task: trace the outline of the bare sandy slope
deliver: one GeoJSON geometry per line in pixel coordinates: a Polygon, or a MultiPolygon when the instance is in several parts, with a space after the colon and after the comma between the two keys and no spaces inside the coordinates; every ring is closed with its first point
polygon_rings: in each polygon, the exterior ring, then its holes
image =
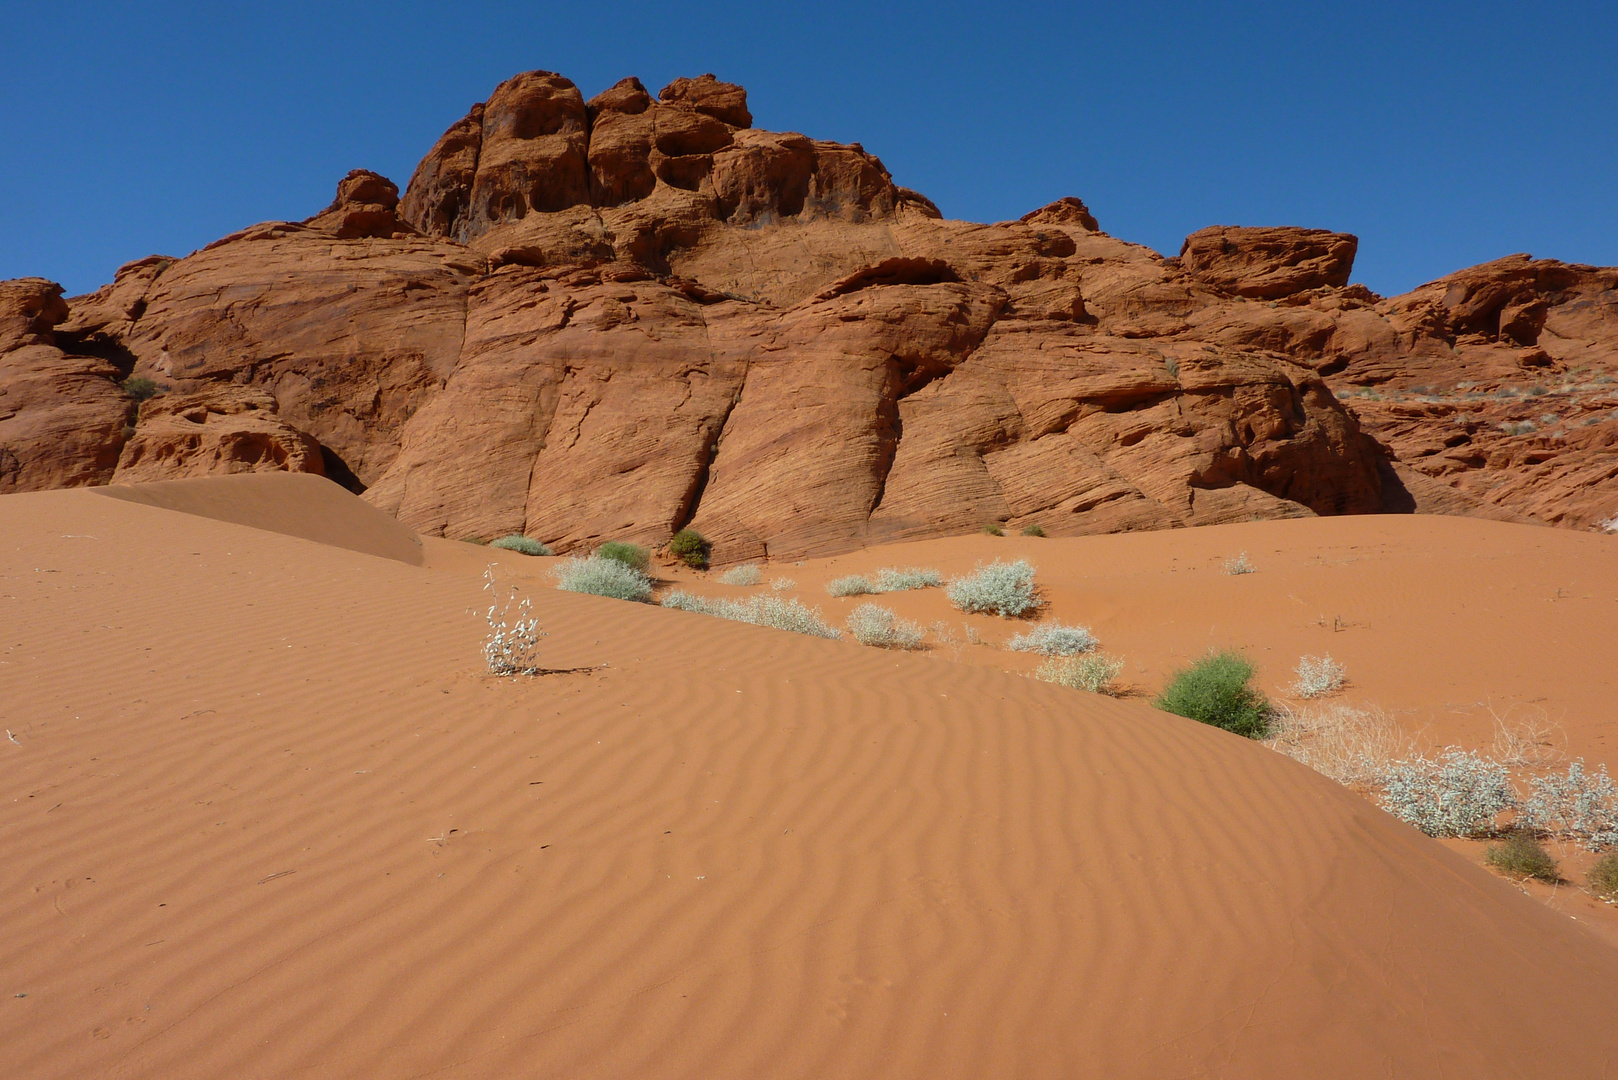
{"type": "Polygon", "coordinates": [[[1243,740],[1124,701],[1100,700],[985,667],[880,652],[636,605],[533,589],[553,665],[594,671],[501,682],[479,674],[479,574],[487,552],[429,540],[425,567],[75,490],[0,499],[0,721],[17,740],[1,742],[0,1041],[12,1077],[443,1077],[1600,1076],[1618,1073],[1618,950],[1303,767],[1243,740]]]}
{"type": "MultiPolygon", "coordinates": [[[[1025,624],[992,617],[963,618],[938,589],[833,600],[823,589],[829,579],[898,564],[935,567],[948,577],[968,572],[981,560],[1028,558],[1049,604],[1037,618],[1089,625],[1105,650],[1127,660],[1123,679],[1146,697],[1156,694],[1173,670],[1215,647],[1242,647],[1258,664],[1265,688],[1283,699],[1301,654],[1329,654],[1346,666],[1350,682],[1341,700],[1384,708],[1429,742],[1488,747],[1496,721],[1543,723],[1567,753],[1618,766],[1618,537],[1456,517],[1374,516],[1271,521],[1156,532],[1057,539],[973,536],[879,547],[833,559],[768,566],[766,575],[790,576],[797,587],[788,594],[822,607],[829,620],[840,623],[857,603],[875,601],[925,625],[947,619],[959,636],[968,621],[989,646],[1001,646],[1025,624]],[[1226,575],[1225,562],[1245,551],[1256,573],[1226,575]]],[[[961,649],[961,661],[1031,671],[1039,658],[983,647],[961,649]]],[[[750,592],[704,581],[687,586],[712,595],[750,592]]]]}

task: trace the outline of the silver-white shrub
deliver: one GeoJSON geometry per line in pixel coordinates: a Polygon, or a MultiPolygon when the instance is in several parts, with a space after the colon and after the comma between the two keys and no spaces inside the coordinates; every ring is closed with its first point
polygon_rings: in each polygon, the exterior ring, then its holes
{"type": "Polygon", "coordinates": [[[1421,756],[1392,764],[1385,775],[1382,804],[1389,812],[1433,837],[1468,837],[1494,835],[1499,831],[1497,817],[1518,804],[1506,767],[1488,757],[1451,747],[1434,759],[1421,756]]]}
{"type": "Polygon", "coordinates": [[[887,567],[876,570],[875,592],[885,592],[906,591],[932,587],[939,587],[943,585],[942,575],[935,569],[919,567],[887,567]]]}
{"type": "Polygon", "coordinates": [[[1332,694],[1341,689],[1346,679],[1346,670],[1328,655],[1320,657],[1306,655],[1301,657],[1296,669],[1296,680],[1289,692],[1296,697],[1311,699],[1332,694]]]}
{"type": "Polygon", "coordinates": [[[1047,657],[1070,656],[1093,650],[1099,643],[1088,627],[1080,626],[1069,626],[1054,622],[1040,624],[1011,638],[1006,647],[1009,651],[1034,652],[1047,657]]]}
{"type": "Polygon", "coordinates": [[[1092,652],[1076,656],[1060,657],[1046,661],[1035,673],[1035,677],[1043,681],[1096,693],[1111,695],[1116,693],[1115,681],[1123,666],[1123,660],[1092,652]]]}
{"type": "Polygon", "coordinates": [[[1043,602],[1037,594],[1034,585],[1035,568],[1024,559],[1009,563],[998,560],[985,566],[981,564],[974,573],[950,581],[947,590],[948,598],[955,607],[967,613],[990,613],[1006,617],[1019,617],[1039,607],[1043,602]]]}
{"type": "Polygon", "coordinates": [[[1534,777],[1529,781],[1531,792],[1519,808],[1517,823],[1520,827],[1560,838],[1579,840],[1592,850],[1618,844],[1618,791],[1604,764],[1593,772],[1587,771],[1581,758],[1569,763],[1566,776],[1554,773],[1534,777]]]}
{"type": "Polygon", "coordinates": [[[773,591],[780,592],[789,591],[795,588],[796,584],[795,580],[787,577],[778,577],[771,580],[770,587],[773,591]]]}
{"type": "Polygon", "coordinates": [[[827,583],[826,588],[827,593],[834,597],[844,597],[871,594],[878,591],[874,583],[869,579],[861,575],[850,575],[835,579],[827,583]]]}
{"type": "Polygon", "coordinates": [[[1237,576],[1256,572],[1257,568],[1248,561],[1247,554],[1244,550],[1237,556],[1228,560],[1225,564],[1224,570],[1227,575],[1237,576]]]}
{"type": "Polygon", "coordinates": [[[490,541],[490,547],[508,550],[531,556],[549,556],[553,554],[551,549],[541,542],[520,534],[512,534],[490,541]]]}
{"type": "Polygon", "coordinates": [[[1598,523],[1597,527],[1603,532],[1609,534],[1618,534],[1618,512],[1614,515],[1598,523]]]}
{"type": "Polygon", "coordinates": [[[761,573],[757,565],[749,563],[731,568],[718,576],[719,582],[727,585],[738,586],[750,586],[757,585],[761,580],[761,573]]]}
{"type": "Polygon", "coordinates": [[[491,603],[485,614],[489,629],[483,648],[488,673],[500,676],[535,673],[539,671],[538,650],[539,638],[547,635],[538,629],[537,619],[531,615],[531,601],[524,597],[518,604],[514,586],[502,599],[497,590],[493,565],[485,570],[483,591],[491,594],[491,603]]]}
{"type": "Polygon", "coordinates": [[[852,636],[862,644],[881,648],[920,649],[926,633],[918,624],[900,618],[891,610],[874,603],[867,602],[857,606],[851,613],[844,624],[852,636]]]}
{"type": "Polygon", "coordinates": [[[710,599],[675,590],[661,600],[662,607],[691,612],[824,638],[841,638],[841,632],[825,623],[818,608],[810,608],[795,599],[770,596],[752,596],[742,600],[710,599]]]}
{"type": "Polygon", "coordinates": [[[592,555],[588,557],[570,557],[552,571],[560,590],[632,601],[649,601],[652,591],[652,582],[645,573],[617,560],[592,555]]]}

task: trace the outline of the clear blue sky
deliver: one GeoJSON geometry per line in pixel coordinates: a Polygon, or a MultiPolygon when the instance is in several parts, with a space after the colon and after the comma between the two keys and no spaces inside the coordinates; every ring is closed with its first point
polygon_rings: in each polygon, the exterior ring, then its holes
{"type": "Polygon", "coordinates": [[[1389,295],[1472,263],[1519,251],[1577,262],[1618,263],[1618,3],[1606,3],[874,3],[754,4],[328,3],[10,4],[0,48],[0,278],[41,274],[82,293],[109,279],[118,264],[150,253],[183,254],[253,221],[302,218],[321,209],[348,168],[375,168],[402,185],[438,134],[510,73],[538,67],[563,72],[589,95],[632,73],[655,91],[675,76],[709,71],[747,86],[757,126],[865,144],[903,184],[929,194],[949,217],[1000,221],[1070,193],[1085,199],[1108,232],[1173,255],[1187,232],[1209,224],[1295,224],[1351,231],[1362,238],[1355,279],[1389,295]]]}

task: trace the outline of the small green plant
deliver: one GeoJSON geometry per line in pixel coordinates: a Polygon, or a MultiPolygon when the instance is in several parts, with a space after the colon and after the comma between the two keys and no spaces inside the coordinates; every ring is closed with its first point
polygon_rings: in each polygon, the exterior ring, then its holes
{"type": "Polygon", "coordinates": [[[1598,897],[1610,903],[1618,903],[1618,851],[1607,853],[1593,863],[1587,872],[1587,879],[1592,892],[1598,897]]]}
{"type": "Polygon", "coordinates": [[[683,528],[673,535],[668,546],[669,553],[696,570],[707,568],[710,544],[700,533],[693,529],[683,528]]]}
{"type": "Polygon", "coordinates": [[[1037,523],[1031,523],[1023,528],[1021,532],[1023,536],[1036,537],[1044,537],[1047,535],[1042,526],[1037,523]]]}
{"type": "Polygon", "coordinates": [[[1047,661],[1036,670],[1035,677],[1043,681],[1099,694],[1114,695],[1119,692],[1114,682],[1124,666],[1122,659],[1111,658],[1099,653],[1088,653],[1083,655],[1055,658],[1047,661]]]}
{"type": "Polygon", "coordinates": [[[530,556],[549,556],[554,553],[548,546],[541,542],[519,534],[510,534],[489,542],[488,546],[512,551],[530,556]]]}
{"type": "Polygon", "coordinates": [[[975,573],[950,581],[947,590],[948,598],[957,609],[967,613],[987,613],[1016,618],[1035,610],[1043,604],[1034,587],[1035,568],[1024,559],[1009,563],[998,560],[986,566],[980,564],[975,573]]]}
{"type": "Polygon", "coordinates": [[[1268,730],[1272,707],[1261,691],[1250,684],[1256,669],[1241,653],[1227,650],[1213,653],[1177,673],[1153,704],[1158,709],[1215,726],[1249,738],[1262,738],[1268,730]]]}
{"type": "Polygon", "coordinates": [[[126,394],[138,402],[142,402],[156,396],[160,391],[159,385],[147,377],[131,376],[122,382],[121,387],[126,394]]]}
{"type": "Polygon", "coordinates": [[[723,584],[735,586],[750,586],[757,585],[761,580],[761,572],[756,564],[749,563],[731,568],[718,576],[718,581],[723,584]]]}
{"type": "Polygon", "coordinates": [[[1004,536],[1004,530],[1000,523],[991,521],[983,526],[982,533],[994,536],[1004,536]]]}
{"type": "Polygon", "coordinates": [[[642,571],[617,560],[594,555],[587,558],[571,557],[552,571],[560,590],[640,602],[649,600],[652,592],[652,582],[642,571]]]}
{"type": "Polygon", "coordinates": [[[638,571],[644,571],[649,562],[649,554],[645,548],[625,542],[611,541],[600,545],[594,553],[596,558],[615,561],[638,571]]]}
{"type": "Polygon", "coordinates": [[[1525,831],[1512,831],[1500,845],[1489,845],[1484,857],[1488,864],[1507,876],[1518,879],[1533,878],[1552,883],[1560,882],[1561,878],[1557,862],[1533,835],[1525,831]]]}
{"type": "Polygon", "coordinates": [[[898,617],[893,611],[868,601],[856,607],[849,616],[845,624],[851,635],[862,644],[881,648],[920,649],[926,632],[918,625],[898,617]]]}

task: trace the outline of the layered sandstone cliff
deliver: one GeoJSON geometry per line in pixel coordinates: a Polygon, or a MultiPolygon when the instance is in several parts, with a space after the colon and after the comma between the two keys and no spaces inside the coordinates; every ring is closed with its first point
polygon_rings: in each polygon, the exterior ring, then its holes
{"type": "Polygon", "coordinates": [[[1617,365],[1618,271],[1506,259],[1387,301],[1348,283],[1356,239],[1324,230],[1216,227],[1192,235],[1176,259],[1107,236],[1077,198],[992,226],[947,220],[861,147],[754,129],[743,89],[708,77],[678,80],[655,96],[631,78],[588,100],[562,76],[536,71],[510,79],[443,134],[403,193],[376,173],[351,172],[330,207],[304,222],[254,225],[184,259],[141,259],[96,293],[64,303],[43,281],[10,282],[0,292],[0,367],[0,491],[256,468],[323,470],[419,530],[459,537],[523,531],[565,550],[615,537],[657,543],[689,523],[714,540],[716,559],[793,556],[1005,522],[1066,534],[1290,515],[1424,509],[1519,516],[1582,526],[1618,509],[1611,411],[1590,388],[1578,407],[1598,422],[1530,445],[1491,412],[1446,425],[1434,451],[1435,417],[1386,407],[1399,387],[1469,382],[1493,392],[1524,375],[1596,379],[1617,365]],[[136,411],[118,383],[133,374],[168,390],[136,411]],[[1327,382],[1354,394],[1378,387],[1346,409],[1327,382]]]}

